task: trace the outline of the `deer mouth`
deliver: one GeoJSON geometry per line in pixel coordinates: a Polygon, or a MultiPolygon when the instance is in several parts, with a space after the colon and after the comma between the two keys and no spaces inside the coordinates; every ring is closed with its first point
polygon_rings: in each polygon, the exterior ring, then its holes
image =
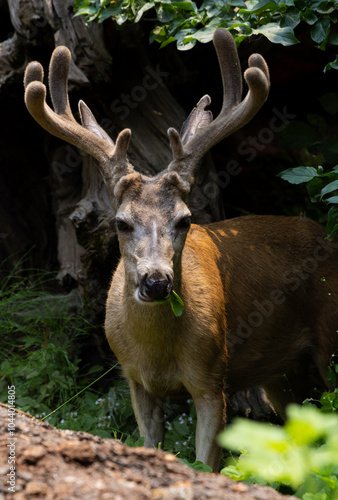
{"type": "Polygon", "coordinates": [[[137,290],[136,289],[137,297],[138,299],[143,302],[152,302],[154,301],[145,295],[144,294],[140,288],[139,286],[137,290]]]}

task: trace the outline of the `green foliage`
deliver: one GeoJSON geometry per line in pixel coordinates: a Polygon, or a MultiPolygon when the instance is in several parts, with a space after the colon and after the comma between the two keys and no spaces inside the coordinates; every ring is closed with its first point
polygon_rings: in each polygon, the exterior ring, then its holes
{"type": "Polygon", "coordinates": [[[336,137],[327,135],[328,125],[329,120],[335,118],[338,112],[338,93],[331,92],[320,97],[319,101],[329,118],[328,119],[321,115],[308,113],[307,122],[303,122],[295,120],[287,124],[279,137],[280,142],[287,148],[296,151],[307,163],[317,163],[316,167],[307,165],[286,169],[278,175],[282,178],[292,184],[305,184],[309,196],[312,203],[320,202],[328,207],[326,230],[330,240],[338,233],[338,141],[336,137]]]}
{"type": "MultiPolygon", "coordinates": [[[[38,417],[45,415],[85,384],[102,368],[96,367],[87,368],[80,380],[79,372],[81,340],[90,336],[91,326],[78,314],[79,298],[76,294],[66,295],[53,295],[47,291],[53,287],[54,276],[49,273],[38,271],[30,271],[30,275],[22,275],[15,269],[3,282],[0,292],[0,346],[2,357],[0,364],[0,400],[7,403],[7,386],[14,385],[16,389],[16,406],[38,417]]],[[[61,414],[51,422],[56,424],[64,418],[61,414]]],[[[73,408],[68,408],[68,412],[78,412],[78,404],[73,408]]]]}
{"type": "MultiPolygon", "coordinates": [[[[60,315],[55,316],[53,311],[55,304],[43,299],[42,287],[48,285],[49,275],[43,277],[36,275],[33,280],[29,278],[23,279],[19,282],[11,276],[5,282],[1,291],[0,312],[0,328],[1,350],[3,357],[0,367],[1,371],[0,392],[2,396],[7,390],[7,385],[18,385],[17,402],[24,409],[31,407],[34,412],[41,403],[44,410],[55,398],[60,397],[74,384],[74,377],[78,368],[78,359],[74,364],[70,362],[67,351],[61,346],[67,338],[69,317],[60,315]],[[38,391],[34,402],[31,397],[31,389],[38,391]],[[56,364],[63,369],[54,369],[56,364]],[[21,361],[24,355],[25,362],[21,361]]],[[[59,306],[62,311],[61,300],[59,306]]]]}
{"type": "MultiPolygon", "coordinates": [[[[196,412],[195,408],[190,399],[186,401],[172,400],[165,401],[165,415],[166,421],[165,426],[166,430],[164,447],[166,451],[173,453],[190,465],[193,466],[195,459],[195,438],[196,412]]],[[[195,463],[195,468],[198,470],[199,465],[195,463]]]]}
{"type": "MultiPolygon", "coordinates": [[[[211,40],[214,32],[217,28],[222,27],[229,29],[233,35],[238,46],[246,37],[253,35],[263,35],[272,42],[284,45],[291,45],[299,42],[293,30],[301,24],[309,26],[311,38],[315,45],[321,50],[325,50],[327,44],[338,44],[338,36],[332,31],[332,25],[337,22],[338,17],[337,12],[338,0],[250,0],[246,3],[242,0],[204,0],[204,2],[163,0],[146,1],[142,0],[76,0],[74,6],[75,15],[84,15],[86,22],[102,22],[111,17],[119,27],[127,22],[138,23],[141,19],[152,23],[153,27],[150,38],[150,42],[157,41],[163,47],[172,42],[176,42],[178,50],[187,50],[193,48],[197,41],[205,44],[211,40]]],[[[338,70],[338,58],[327,65],[326,69],[334,68],[338,70]]]]}
{"type": "Polygon", "coordinates": [[[333,500],[338,498],[338,436],[337,432],[338,424],[338,415],[323,413],[318,409],[310,405],[300,407],[296,405],[290,405],[287,410],[287,421],[283,428],[269,424],[265,424],[242,419],[238,419],[218,437],[220,445],[235,451],[243,451],[239,458],[232,458],[228,466],[223,469],[222,473],[236,480],[266,484],[282,490],[288,488],[292,488],[296,496],[305,500],[333,500]]]}
{"type": "MultiPolygon", "coordinates": [[[[79,304],[70,304],[77,296],[51,294],[48,290],[54,287],[54,276],[46,272],[33,271],[24,276],[19,271],[15,270],[3,280],[0,295],[0,346],[2,357],[0,364],[0,401],[7,403],[8,386],[15,385],[16,397],[16,407],[46,421],[59,428],[85,431],[105,437],[112,437],[120,439],[130,446],[142,446],[143,440],[139,435],[131,403],[129,388],[126,381],[112,380],[110,389],[106,390],[107,380],[86,388],[89,383],[96,380],[104,371],[102,367],[85,367],[81,360],[81,345],[85,344],[93,329],[79,312],[79,304]]],[[[197,470],[211,471],[209,467],[195,461],[195,452],[194,433],[196,422],[196,413],[191,401],[178,402],[169,400],[165,405],[166,423],[166,435],[165,450],[173,453],[197,470]]]]}
{"type": "MultiPolygon", "coordinates": [[[[330,383],[334,389],[332,391],[323,393],[320,400],[321,408],[321,412],[333,413],[338,412],[338,365],[335,360],[337,356],[333,355],[327,373],[327,378],[330,383]]],[[[337,296],[336,298],[337,302],[338,300],[337,296]]],[[[325,281],[325,278],[322,279],[325,281]]]]}
{"type": "Polygon", "coordinates": [[[212,472],[212,468],[209,466],[200,461],[196,461],[192,463],[189,463],[188,460],[184,459],[181,459],[181,462],[189,466],[195,470],[201,472],[212,472]]]}
{"type": "Polygon", "coordinates": [[[293,184],[305,183],[309,196],[313,202],[321,201],[327,205],[332,205],[328,213],[328,218],[326,228],[327,233],[330,239],[333,239],[334,235],[338,233],[338,165],[328,172],[324,172],[324,170],[321,166],[316,169],[312,167],[297,167],[286,170],[279,174],[283,179],[293,184]]]}
{"type": "Polygon", "coordinates": [[[338,202],[338,164],[329,172],[325,173],[322,167],[315,169],[311,167],[298,167],[284,171],[279,175],[284,179],[295,184],[305,182],[308,193],[313,202],[322,201],[328,205],[333,204],[328,213],[328,219],[326,229],[331,240],[338,231],[338,202]]]}

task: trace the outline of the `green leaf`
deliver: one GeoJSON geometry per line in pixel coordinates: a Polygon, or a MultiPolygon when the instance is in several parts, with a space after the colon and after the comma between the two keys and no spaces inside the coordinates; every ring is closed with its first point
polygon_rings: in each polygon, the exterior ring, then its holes
{"type": "Polygon", "coordinates": [[[306,188],[311,199],[311,201],[315,202],[319,200],[321,191],[326,184],[327,182],[325,179],[320,176],[317,176],[307,182],[306,188]]]}
{"type": "Polygon", "coordinates": [[[320,44],[320,48],[325,49],[325,46],[322,46],[323,42],[328,39],[328,38],[330,31],[330,20],[327,18],[320,18],[313,26],[311,30],[311,36],[312,40],[319,44],[320,44]]]}
{"type": "Polygon", "coordinates": [[[282,27],[289,27],[293,29],[299,24],[300,20],[300,12],[297,8],[293,7],[291,7],[283,14],[281,18],[280,25],[282,27]]]}
{"type": "Polygon", "coordinates": [[[117,15],[116,18],[116,23],[119,25],[121,25],[128,20],[128,16],[127,12],[121,12],[121,14],[117,15]]]}
{"type": "Polygon", "coordinates": [[[251,14],[257,14],[263,12],[270,11],[274,12],[277,8],[277,5],[275,1],[271,0],[268,1],[264,0],[260,0],[257,4],[252,7],[254,8],[245,9],[241,9],[240,12],[247,12],[251,14]]]}
{"type": "Polygon", "coordinates": [[[171,21],[175,18],[176,13],[174,8],[165,4],[160,4],[156,3],[155,6],[156,11],[158,19],[161,23],[167,23],[171,21]]]}
{"type": "Polygon", "coordinates": [[[174,2],[171,2],[171,4],[174,8],[175,7],[180,10],[197,12],[197,8],[195,2],[189,1],[178,1],[174,2]]]}
{"type": "Polygon", "coordinates": [[[182,300],[179,296],[175,291],[172,291],[168,299],[162,300],[157,300],[156,302],[160,304],[166,303],[169,300],[172,309],[176,317],[182,316],[184,304],[182,300]]]}
{"type": "Polygon", "coordinates": [[[152,1],[144,4],[138,11],[134,21],[136,23],[138,23],[142,17],[144,13],[153,8],[154,8],[154,2],[152,1]]]}
{"type": "Polygon", "coordinates": [[[332,239],[334,235],[338,233],[338,206],[334,205],[330,209],[328,213],[328,220],[326,226],[326,232],[328,235],[330,239],[332,239]]]}
{"type": "Polygon", "coordinates": [[[325,66],[324,71],[325,73],[327,70],[334,69],[338,70],[338,55],[334,61],[332,61],[325,66]]]}
{"type": "Polygon", "coordinates": [[[179,420],[174,420],[172,424],[175,431],[181,436],[185,436],[189,435],[190,430],[188,426],[183,422],[177,421],[179,420]]]}
{"type": "Polygon", "coordinates": [[[332,1],[323,1],[317,6],[316,11],[320,13],[321,14],[328,14],[334,11],[335,7],[332,1]]]}
{"type": "Polygon", "coordinates": [[[279,43],[285,46],[293,45],[300,42],[295,36],[291,27],[281,27],[275,23],[269,23],[267,24],[253,30],[252,33],[255,34],[262,34],[272,42],[275,43],[279,43]]]}
{"type": "Polygon", "coordinates": [[[322,411],[327,412],[333,412],[334,410],[334,404],[336,397],[335,393],[325,392],[321,395],[320,402],[322,406],[322,411]]]}
{"type": "Polygon", "coordinates": [[[192,463],[191,464],[188,460],[183,458],[179,458],[179,460],[183,463],[187,465],[193,469],[197,471],[204,472],[212,472],[212,468],[209,466],[200,461],[196,461],[192,463]]]}
{"type": "Polygon", "coordinates": [[[318,18],[313,9],[309,8],[302,12],[301,15],[302,19],[308,23],[306,24],[313,25],[318,19],[318,18]]]}
{"type": "Polygon", "coordinates": [[[129,434],[124,442],[124,444],[130,447],[139,447],[144,446],[144,437],[140,437],[137,439],[134,438],[130,435],[129,434]]]}
{"type": "Polygon", "coordinates": [[[164,48],[167,45],[173,42],[176,42],[176,38],[172,37],[169,37],[167,40],[162,43],[161,42],[160,48],[164,48]]]}
{"type": "MultiPolygon", "coordinates": [[[[231,0],[231,6],[233,7],[246,8],[246,2],[243,0],[231,0]]],[[[224,3],[226,4],[225,1],[224,3]]]]}
{"type": "MultiPolygon", "coordinates": [[[[331,363],[327,370],[327,378],[330,383],[331,383],[333,387],[336,387],[337,379],[337,377],[335,369],[334,370],[331,363]]],[[[336,366],[338,365],[334,365],[334,369],[336,366]]]]}
{"type": "Polygon", "coordinates": [[[90,15],[97,14],[98,11],[97,10],[95,6],[92,6],[88,5],[77,10],[77,11],[74,15],[74,17],[81,15],[90,15]]]}
{"type": "Polygon", "coordinates": [[[73,8],[74,10],[74,12],[82,6],[87,5],[88,5],[92,2],[89,0],[84,0],[86,1],[79,0],[75,0],[73,8]]]}
{"type": "Polygon", "coordinates": [[[303,500],[328,500],[328,498],[327,494],[323,491],[315,493],[313,493],[309,492],[305,493],[302,497],[303,500]]]}
{"type": "Polygon", "coordinates": [[[300,167],[291,168],[284,171],[278,174],[278,176],[292,184],[299,184],[310,181],[312,179],[317,176],[317,170],[313,167],[304,167],[300,166],[300,167]]]}
{"type": "Polygon", "coordinates": [[[329,203],[334,204],[338,204],[338,195],[336,195],[326,199],[326,203],[331,204],[329,203]]]}
{"type": "Polygon", "coordinates": [[[321,199],[327,194],[338,189],[338,180],[334,180],[336,181],[331,182],[324,187],[321,191],[321,199]]]}
{"type": "Polygon", "coordinates": [[[187,37],[180,41],[177,41],[177,49],[181,51],[186,51],[191,49],[195,46],[196,42],[196,40],[192,37],[187,37]]]}
{"type": "Polygon", "coordinates": [[[101,23],[107,19],[113,17],[115,17],[121,14],[121,5],[116,5],[118,6],[110,6],[104,9],[101,14],[100,17],[99,22],[101,23]]]}
{"type": "MultiPolygon", "coordinates": [[[[212,21],[208,26],[197,31],[193,34],[193,38],[197,40],[202,43],[207,43],[213,39],[213,35],[215,31],[216,27],[214,22],[213,24],[212,21]]],[[[218,25],[218,18],[216,21],[218,25]]]]}
{"type": "Polygon", "coordinates": [[[313,406],[306,406],[302,407],[294,404],[288,406],[286,411],[288,419],[285,425],[285,429],[287,433],[297,445],[305,445],[317,440],[319,438],[328,434],[330,430],[335,428],[338,423],[337,415],[325,415],[320,412],[313,406]]]}
{"type": "Polygon", "coordinates": [[[173,311],[176,317],[177,317],[181,316],[183,312],[184,304],[182,300],[179,296],[175,291],[172,291],[169,298],[171,305],[173,311]]]}

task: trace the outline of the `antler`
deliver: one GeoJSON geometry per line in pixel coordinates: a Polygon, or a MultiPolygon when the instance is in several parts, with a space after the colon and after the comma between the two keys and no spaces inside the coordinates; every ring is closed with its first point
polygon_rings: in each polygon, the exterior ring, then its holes
{"type": "Polygon", "coordinates": [[[45,129],[53,135],[64,140],[85,151],[98,160],[98,166],[108,187],[112,190],[113,186],[121,175],[125,175],[134,172],[133,167],[127,161],[127,151],[131,134],[130,129],[124,129],[118,136],[115,147],[113,141],[97,123],[91,112],[82,100],[78,103],[83,127],[76,121],[71,111],[68,98],[68,76],[71,58],[71,53],[66,47],[60,46],[54,50],[49,67],[49,85],[54,111],[46,104],[46,88],[43,82],[43,69],[40,63],[35,61],[28,64],[24,75],[25,97],[25,102],[28,110],[35,120],[45,129]]]}
{"type": "Polygon", "coordinates": [[[182,139],[174,128],[169,128],[168,133],[173,156],[173,160],[168,168],[169,172],[175,171],[190,182],[193,176],[194,170],[198,162],[210,148],[250,121],[267,99],[270,83],[268,67],[263,57],[258,54],[251,55],[249,59],[249,68],[244,72],[244,77],[249,87],[246,97],[241,102],[242,88],[242,81],[239,60],[235,43],[231,34],[225,29],[217,29],[214,34],[213,42],[216,50],[221,71],[223,86],[223,104],[219,115],[212,122],[212,113],[204,109],[212,102],[207,94],[201,99],[187,120],[190,121],[193,113],[197,118],[195,130],[190,131],[191,137],[189,137],[189,130],[182,129],[181,133],[182,139]]]}
{"type": "MultiPolygon", "coordinates": [[[[226,29],[218,29],[214,35],[214,43],[221,71],[223,84],[223,104],[220,114],[213,121],[211,112],[205,109],[212,102],[208,95],[203,96],[181,130],[182,139],[173,127],[168,130],[173,159],[168,168],[168,172],[176,172],[182,180],[188,183],[186,187],[192,182],[194,170],[198,162],[211,147],[251,120],[267,98],[269,89],[269,75],[268,68],[263,58],[256,53],[249,58],[249,67],[243,75],[250,89],[244,100],[240,102],[242,91],[242,83],[239,60],[235,44],[231,35],[226,29]]],[[[90,110],[83,101],[78,102],[82,126],[75,120],[71,111],[68,98],[68,76],[71,58],[70,52],[66,47],[60,46],[54,50],[49,67],[49,85],[54,111],[46,104],[46,88],[43,82],[43,68],[39,62],[31,62],[26,68],[24,81],[25,87],[25,103],[30,113],[39,124],[50,133],[85,151],[97,159],[99,168],[110,192],[114,194],[114,187],[123,176],[136,173],[134,169],[127,159],[127,151],[131,135],[130,129],[125,129],[117,136],[116,146],[103,129],[99,126],[90,110]]]]}

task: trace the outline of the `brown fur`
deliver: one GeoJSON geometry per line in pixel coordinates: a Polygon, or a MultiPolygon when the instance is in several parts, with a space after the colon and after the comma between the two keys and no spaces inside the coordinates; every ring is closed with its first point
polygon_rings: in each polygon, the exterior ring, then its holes
{"type": "MultiPolygon", "coordinates": [[[[106,334],[110,345],[120,362],[125,376],[130,382],[132,392],[144,390],[142,403],[149,395],[153,403],[150,411],[160,410],[162,397],[178,394],[185,390],[191,394],[195,402],[207,397],[209,406],[220,408],[215,427],[212,432],[217,433],[225,423],[225,390],[234,391],[258,385],[263,385],[281,412],[288,401],[279,388],[282,375],[291,371],[305,352],[310,351],[324,378],[331,355],[338,345],[338,303],[321,280],[324,276],[338,294],[338,243],[327,242],[322,226],[309,220],[295,217],[248,216],[204,226],[192,226],[187,236],[184,248],[173,249],[168,242],[160,251],[162,262],[168,265],[174,252],[173,270],[175,289],[184,301],[185,307],[181,317],[175,317],[168,303],[152,305],[139,304],[135,299],[134,263],[129,259],[138,242],[131,237],[134,247],[125,254],[124,249],[130,242],[121,243],[122,259],[114,276],[107,300],[106,319],[106,334]]],[[[170,222],[175,214],[175,207],[182,209],[179,191],[164,194],[158,184],[144,185],[144,190],[135,202],[127,194],[123,204],[125,210],[145,228],[154,217],[159,227],[170,234],[170,222]]],[[[206,446],[203,440],[197,455],[216,469],[220,458],[212,445],[204,455],[206,446]]],[[[142,430],[142,412],[133,398],[135,413],[142,430]]],[[[155,435],[162,438],[164,422],[160,422],[162,429],[155,435]]],[[[211,434],[208,441],[214,441],[215,435],[211,434]]]]}

